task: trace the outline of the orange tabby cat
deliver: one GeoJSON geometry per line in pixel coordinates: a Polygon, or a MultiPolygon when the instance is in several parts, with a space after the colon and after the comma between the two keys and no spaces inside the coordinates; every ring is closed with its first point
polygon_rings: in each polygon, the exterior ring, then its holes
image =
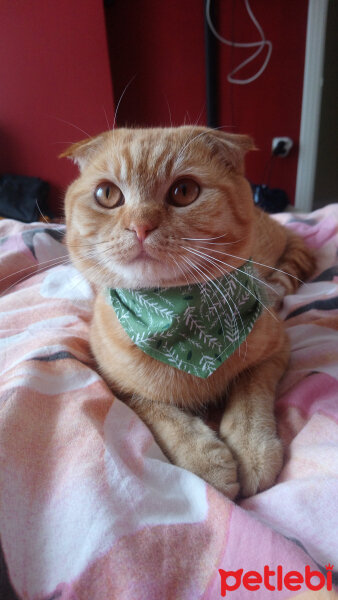
{"type": "MultiPolygon", "coordinates": [[[[282,466],[282,447],[276,433],[274,402],[276,386],[287,366],[289,351],[284,327],[267,301],[258,296],[258,278],[284,293],[295,291],[301,279],[311,276],[315,262],[301,239],[272,220],[266,214],[254,207],[250,187],[243,175],[243,156],[253,145],[249,137],[227,134],[201,127],[186,126],[177,128],[149,129],[117,129],[73,145],[62,155],[72,158],[80,168],[80,177],[67,189],[66,200],[67,241],[73,263],[95,287],[97,295],[91,329],[91,346],[101,372],[109,383],[149,426],[162,449],[172,462],[195,473],[231,498],[251,495],[272,485],[282,466]],[[213,355],[220,361],[208,376],[193,374],[160,359],[156,359],[136,343],[132,333],[128,334],[118,312],[107,299],[107,288],[137,295],[136,290],[170,291],[178,295],[177,302],[182,300],[186,290],[206,290],[205,281],[219,289],[219,306],[227,304],[239,336],[243,319],[240,309],[240,292],[246,293],[246,300],[262,301],[261,310],[245,340],[224,361],[222,352],[213,355]],[[227,397],[218,437],[196,414],[200,409],[227,397]],[[255,287],[251,289],[239,279],[254,265],[250,280],[255,287]],[[237,301],[221,292],[238,283],[237,301]]],[[[215,338],[205,333],[204,341],[215,343],[215,338]]],[[[214,303],[215,323],[220,319],[214,303]]],[[[130,324],[133,314],[123,317],[130,324]]],[[[155,350],[162,344],[160,337],[155,350]]]]}

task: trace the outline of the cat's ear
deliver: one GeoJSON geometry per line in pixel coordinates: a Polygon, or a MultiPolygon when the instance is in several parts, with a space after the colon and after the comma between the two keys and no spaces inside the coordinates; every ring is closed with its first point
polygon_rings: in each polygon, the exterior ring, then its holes
{"type": "Polygon", "coordinates": [[[73,144],[60,154],[58,158],[70,158],[78,166],[81,172],[85,168],[99,148],[102,147],[106,134],[106,132],[95,137],[89,138],[73,144]]]}
{"type": "Polygon", "coordinates": [[[252,150],[256,150],[256,148],[252,138],[248,135],[236,134],[232,134],[218,130],[210,130],[210,137],[212,137],[217,144],[220,152],[224,155],[225,160],[229,167],[242,173],[244,169],[244,157],[247,152],[252,150]]]}

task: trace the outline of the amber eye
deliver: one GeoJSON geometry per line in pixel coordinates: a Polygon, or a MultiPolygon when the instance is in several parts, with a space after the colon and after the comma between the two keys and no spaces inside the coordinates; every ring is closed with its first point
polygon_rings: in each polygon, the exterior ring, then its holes
{"type": "Polygon", "coordinates": [[[185,178],[187,179],[179,179],[170,187],[167,200],[171,204],[178,207],[182,206],[186,206],[194,202],[198,197],[200,193],[200,188],[198,184],[192,179],[185,178]]]}
{"type": "Polygon", "coordinates": [[[94,193],[94,197],[97,203],[101,206],[109,209],[117,207],[123,205],[125,200],[123,195],[120,189],[114,184],[110,182],[103,182],[97,186],[94,193]]]}

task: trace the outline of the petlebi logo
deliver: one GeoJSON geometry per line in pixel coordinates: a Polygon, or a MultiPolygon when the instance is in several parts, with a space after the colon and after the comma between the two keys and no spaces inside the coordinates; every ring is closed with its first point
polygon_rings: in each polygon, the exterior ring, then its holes
{"type": "Polygon", "coordinates": [[[248,571],[244,572],[243,568],[233,571],[218,570],[221,578],[221,597],[230,597],[230,593],[242,587],[249,591],[256,591],[264,588],[270,591],[280,591],[284,590],[295,591],[300,590],[303,583],[309,590],[316,591],[324,588],[331,592],[332,588],[332,573],[334,566],[329,563],[325,566],[326,570],[326,576],[321,572],[317,570],[311,570],[310,565],[305,566],[304,573],[294,570],[285,572],[282,565],[278,565],[276,570],[272,570],[268,565],[264,566],[263,573],[256,571],[248,571]]]}

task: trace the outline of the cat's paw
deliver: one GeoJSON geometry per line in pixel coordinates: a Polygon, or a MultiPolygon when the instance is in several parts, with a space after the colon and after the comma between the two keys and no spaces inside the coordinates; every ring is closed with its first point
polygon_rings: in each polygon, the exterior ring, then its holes
{"type": "Polygon", "coordinates": [[[241,496],[246,497],[251,496],[272,486],[282,467],[283,461],[283,449],[280,441],[276,436],[269,439],[263,439],[260,445],[251,453],[242,453],[238,455],[239,471],[239,475],[241,490],[241,496]]]}
{"type": "Polygon", "coordinates": [[[278,311],[282,308],[285,295],[288,293],[288,289],[281,282],[277,281],[275,282],[269,279],[269,284],[270,288],[268,296],[269,296],[269,304],[274,310],[278,311]]]}
{"type": "Polygon", "coordinates": [[[202,452],[198,456],[198,460],[195,459],[189,469],[202,478],[230,499],[234,499],[238,495],[240,487],[238,480],[237,465],[229,449],[226,444],[219,440],[205,442],[202,452]]]}
{"type": "Polygon", "coordinates": [[[283,461],[283,449],[281,441],[274,434],[268,433],[264,434],[262,433],[258,436],[254,436],[243,443],[243,439],[234,440],[234,436],[230,436],[232,439],[227,438],[227,442],[236,458],[238,465],[238,475],[240,486],[240,496],[244,497],[248,497],[271,487],[274,483],[282,467],[283,461]]]}

